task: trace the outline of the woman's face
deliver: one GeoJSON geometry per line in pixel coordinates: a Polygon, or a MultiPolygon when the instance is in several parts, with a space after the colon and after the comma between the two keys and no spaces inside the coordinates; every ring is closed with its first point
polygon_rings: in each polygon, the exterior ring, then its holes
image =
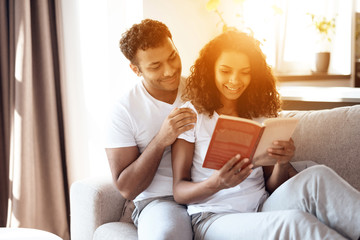
{"type": "Polygon", "coordinates": [[[224,51],[219,57],[215,63],[215,83],[221,95],[222,100],[235,100],[239,98],[248,86],[250,84],[251,78],[250,72],[251,70],[250,62],[248,56],[240,52],[236,51],[224,51]]]}

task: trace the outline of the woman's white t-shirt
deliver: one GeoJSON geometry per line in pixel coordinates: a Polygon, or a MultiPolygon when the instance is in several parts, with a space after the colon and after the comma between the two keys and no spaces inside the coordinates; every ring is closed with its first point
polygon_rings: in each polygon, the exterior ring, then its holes
{"type": "MultiPolygon", "coordinates": [[[[235,212],[252,212],[256,211],[259,205],[268,197],[267,191],[266,193],[262,167],[259,167],[254,169],[252,173],[240,184],[232,188],[222,190],[207,198],[201,202],[188,205],[188,212],[190,215],[202,212],[224,213],[235,212]]],[[[192,129],[180,135],[178,138],[183,139],[189,142],[195,143],[195,147],[191,172],[192,182],[199,182],[203,181],[211,176],[215,170],[201,167],[203,163],[216,122],[219,116],[215,111],[214,114],[211,118],[206,114],[198,114],[193,105],[189,101],[181,107],[191,107],[197,114],[197,122],[195,128],[192,129]]],[[[260,119],[253,119],[256,121],[260,121],[260,119]]]]}

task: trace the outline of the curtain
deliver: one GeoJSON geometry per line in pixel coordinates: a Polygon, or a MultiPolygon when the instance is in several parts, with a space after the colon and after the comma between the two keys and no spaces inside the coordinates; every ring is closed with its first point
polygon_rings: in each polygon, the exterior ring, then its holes
{"type": "Polygon", "coordinates": [[[1,71],[0,100],[0,144],[1,170],[0,174],[1,192],[1,225],[9,227],[23,227],[40,229],[54,233],[65,239],[69,239],[69,201],[64,126],[62,82],[64,77],[62,73],[63,66],[62,59],[61,24],[59,24],[60,4],[58,0],[0,0],[0,42],[1,58],[0,67],[1,71]]]}
{"type": "Polygon", "coordinates": [[[1,0],[0,5],[0,66],[0,76],[1,80],[0,87],[0,178],[0,227],[6,226],[6,222],[8,201],[9,171],[8,173],[9,157],[9,145],[10,141],[9,132],[9,128],[4,126],[9,126],[10,118],[9,110],[10,106],[9,95],[10,86],[9,75],[13,66],[10,65],[10,38],[9,40],[10,34],[8,26],[9,22],[8,9],[9,7],[6,1],[1,0]]]}

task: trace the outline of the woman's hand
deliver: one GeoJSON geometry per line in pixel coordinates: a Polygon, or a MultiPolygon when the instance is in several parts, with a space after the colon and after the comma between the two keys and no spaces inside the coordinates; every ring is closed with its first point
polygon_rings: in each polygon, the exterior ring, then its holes
{"type": "Polygon", "coordinates": [[[294,155],[295,151],[295,147],[294,142],[292,138],[291,137],[289,141],[275,141],[273,144],[276,146],[268,149],[269,156],[270,156],[276,159],[277,160],[277,164],[282,165],[289,163],[292,158],[294,155]]]}
{"type": "Polygon", "coordinates": [[[253,164],[251,164],[249,159],[245,158],[241,160],[239,154],[230,159],[220,170],[214,172],[209,179],[208,179],[212,187],[218,191],[223,189],[230,188],[236,186],[246,179],[250,175],[252,171],[253,164]]]}
{"type": "Polygon", "coordinates": [[[264,171],[266,188],[269,193],[271,193],[276,190],[279,186],[291,177],[297,173],[295,169],[291,165],[290,161],[294,155],[295,151],[295,147],[293,139],[288,140],[290,141],[276,141],[274,144],[276,147],[268,149],[269,155],[274,158],[277,159],[277,163],[273,166],[263,166],[264,171]]]}

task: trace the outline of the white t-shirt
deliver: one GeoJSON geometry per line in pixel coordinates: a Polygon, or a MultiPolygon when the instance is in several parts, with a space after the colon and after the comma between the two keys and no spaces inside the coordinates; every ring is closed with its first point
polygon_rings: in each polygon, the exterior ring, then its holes
{"type": "MultiPolygon", "coordinates": [[[[175,107],[182,106],[181,97],[179,93],[173,104],[169,104],[158,100],[152,97],[147,91],[141,82],[137,84],[116,103],[112,112],[109,118],[109,122],[106,127],[105,144],[105,148],[116,148],[123,147],[138,146],[140,153],[142,153],[150,142],[159,131],[162,124],[165,119],[175,107]]],[[[171,148],[169,145],[165,150],[162,159],[152,182],[149,187],[136,197],[134,201],[138,201],[149,198],[156,197],[173,195],[172,186],[171,148]]],[[[182,85],[179,85],[179,92],[181,92],[182,85]]]]}
{"type": "MultiPolygon", "coordinates": [[[[238,185],[232,188],[222,190],[218,192],[199,203],[188,205],[188,212],[190,215],[202,212],[224,213],[229,212],[252,212],[256,211],[258,207],[268,195],[265,189],[265,186],[262,167],[259,167],[254,169],[247,179],[238,185]]],[[[211,118],[206,114],[199,114],[198,113],[196,127],[182,134],[178,137],[189,142],[195,143],[195,147],[191,172],[192,182],[198,182],[203,181],[211,176],[214,170],[202,167],[203,163],[216,122],[219,116],[215,111],[214,114],[211,118]]],[[[193,105],[189,101],[181,107],[190,107],[197,113],[193,105]]],[[[260,119],[255,119],[253,120],[260,121],[260,119]]]]}

